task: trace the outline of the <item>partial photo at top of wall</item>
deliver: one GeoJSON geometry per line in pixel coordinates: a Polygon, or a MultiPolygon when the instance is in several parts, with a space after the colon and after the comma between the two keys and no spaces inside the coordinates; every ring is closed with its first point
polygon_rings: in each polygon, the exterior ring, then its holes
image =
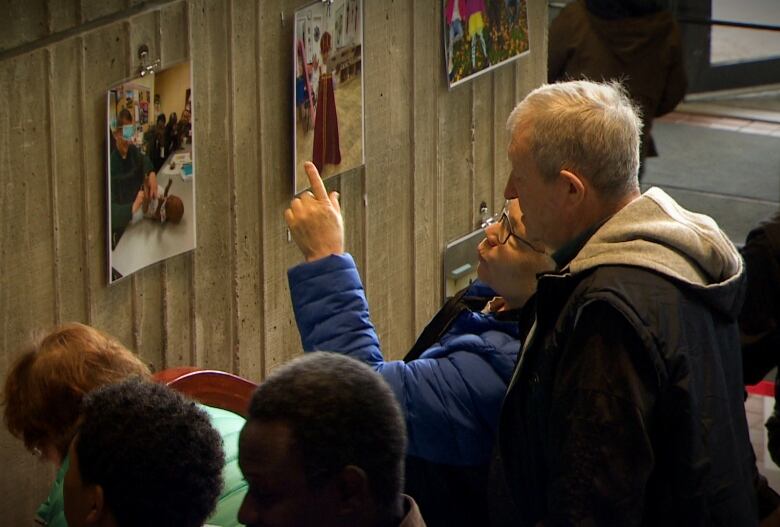
{"type": "Polygon", "coordinates": [[[308,187],[308,180],[303,168],[304,161],[312,161],[324,179],[349,171],[364,164],[363,31],[363,11],[362,0],[334,0],[330,3],[316,2],[296,12],[293,45],[293,107],[294,139],[293,187],[295,195],[308,187]]]}

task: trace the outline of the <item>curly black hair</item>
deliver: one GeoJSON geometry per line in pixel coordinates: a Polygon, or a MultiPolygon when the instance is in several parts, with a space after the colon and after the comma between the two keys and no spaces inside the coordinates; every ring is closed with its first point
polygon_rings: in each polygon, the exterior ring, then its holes
{"type": "Polygon", "coordinates": [[[193,402],[164,385],[134,378],[95,390],[85,397],[82,404],[83,421],[77,436],[75,447],[82,480],[86,484],[102,485],[106,503],[120,526],[200,527],[214,508],[222,487],[222,472],[224,461],[221,439],[206,413],[193,402]]]}
{"type": "Polygon", "coordinates": [[[380,507],[390,510],[397,502],[403,482],[406,431],[405,422],[395,396],[383,378],[364,364],[348,357],[329,352],[315,352],[296,359],[275,370],[256,390],[249,405],[250,420],[285,423],[290,427],[294,443],[303,458],[305,474],[309,485],[315,489],[348,464],[358,466],[366,472],[373,495],[380,507]]]}

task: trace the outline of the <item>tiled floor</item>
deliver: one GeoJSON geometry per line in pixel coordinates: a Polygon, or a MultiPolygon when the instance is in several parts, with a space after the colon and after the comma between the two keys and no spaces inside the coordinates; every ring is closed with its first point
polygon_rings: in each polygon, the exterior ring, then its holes
{"type": "Polygon", "coordinates": [[[661,187],[686,208],[713,217],[735,244],[743,244],[748,232],[757,224],[780,208],[780,112],[728,107],[718,104],[697,102],[680,105],[692,111],[677,111],[654,121],[653,136],[660,155],[648,159],[643,182],[643,189],[653,186],[661,187]],[[722,115],[705,115],[703,111],[718,111],[722,115]]]}
{"type": "Polygon", "coordinates": [[[707,127],[706,128],[734,131],[745,133],[755,134],[780,137],[780,123],[731,117],[715,116],[703,114],[677,111],[657,119],[656,121],[707,127]]]}
{"type": "MultiPolygon", "coordinates": [[[[738,61],[753,60],[780,55],[780,33],[773,31],[765,31],[713,25],[711,32],[711,59],[713,63],[726,63],[738,61]]],[[[746,0],[741,1],[727,0],[711,0],[712,19],[780,25],[780,11],[776,0],[746,0]]]]}
{"type": "MultiPolygon", "coordinates": [[[[777,138],[780,149],[780,113],[755,109],[719,107],[715,104],[685,104],[680,106],[686,110],[674,112],[656,120],[667,125],[677,125],[690,126],[777,138]]],[[[774,397],[764,395],[750,394],[745,402],[745,406],[751,442],[756,455],[758,469],[769,481],[770,486],[780,492],[780,467],[773,462],[766,447],[767,435],[764,424],[774,409],[774,397]]],[[[710,190],[703,192],[707,185],[702,182],[688,184],[687,194],[676,196],[681,201],[686,199],[702,208],[708,208],[707,198],[721,203],[708,206],[714,210],[722,210],[726,202],[730,216],[737,214],[742,209],[754,211],[763,206],[769,211],[776,210],[778,196],[768,195],[764,201],[749,197],[738,198],[726,192],[720,195],[710,190]]],[[[772,182],[780,178],[780,173],[769,173],[765,175],[772,182]]],[[[774,371],[767,376],[770,381],[776,376],[774,371]]],[[[658,129],[660,133],[664,133],[664,124],[658,129]]],[[[741,242],[739,233],[734,241],[741,242]]],[[[697,139],[690,137],[691,142],[697,139]]]]}

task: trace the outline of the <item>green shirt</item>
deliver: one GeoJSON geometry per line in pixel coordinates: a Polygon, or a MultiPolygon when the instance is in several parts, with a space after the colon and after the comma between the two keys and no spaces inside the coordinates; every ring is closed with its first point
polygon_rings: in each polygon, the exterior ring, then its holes
{"type": "MultiPolygon", "coordinates": [[[[238,466],[238,441],[240,432],[245,422],[244,418],[229,411],[198,404],[198,406],[208,414],[214,427],[222,438],[225,457],[225,464],[222,472],[224,485],[214,512],[205,523],[209,525],[220,527],[237,527],[241,525],[237,519],[239,509],[247,490],[247,485],[238,466]]],[[[61,467],[58,471],[47,498],[39,507],[36,513],[36,523],[49,527],[68,527],[65,517],[62,491],[64,478],[68,468],[69,462],[66,456],[61,467]]]]}
{"type": "Polygon", "coordinates": [[[211,525],[222,527],[237,527],[241,525],[237,518],[239,509],[246,493],[248,486],[238,466],[238,446],[239,434],[245,423],[245,419],[232,412],[203,405],[198,405],[210,415],[212,424],[222,437],[225,460],[225,465],[222,472],[224,485],[215,510],[205,523],[211,525]]]}
{"type": "Polygon", "coordinates": [[[62,491],[65,473],[66,473],[69,465],[69,459],[66,455],[60,468],[57,473],[46,500],[40,505],[36,512],[35,521],[38,524],[50,527],[67,527],[67,523],[65,517],[64,512],[62,491]]]}

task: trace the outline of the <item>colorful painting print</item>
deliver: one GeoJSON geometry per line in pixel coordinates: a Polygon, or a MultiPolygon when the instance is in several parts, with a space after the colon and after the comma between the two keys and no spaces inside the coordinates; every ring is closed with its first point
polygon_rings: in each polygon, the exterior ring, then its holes
{"type": "Polygon", "coordinates": [[[480,74],[493,69],[515,59],[529,50],[527,6],[526,0],[443,0],[444,52],[449,86],[452,87],[480,74]]]}
{"type": "Polygon", "coordinates": [[[294,140],[293,187],[295,195],[310,186],[303,167],[305,161],[314,162],[324,180],[360,166],[364,163],[363,78],[362,71],[362,0],[333,0],[329,3],[317,2],[296,11],[293,47],[293,106],[294,140]]]}

